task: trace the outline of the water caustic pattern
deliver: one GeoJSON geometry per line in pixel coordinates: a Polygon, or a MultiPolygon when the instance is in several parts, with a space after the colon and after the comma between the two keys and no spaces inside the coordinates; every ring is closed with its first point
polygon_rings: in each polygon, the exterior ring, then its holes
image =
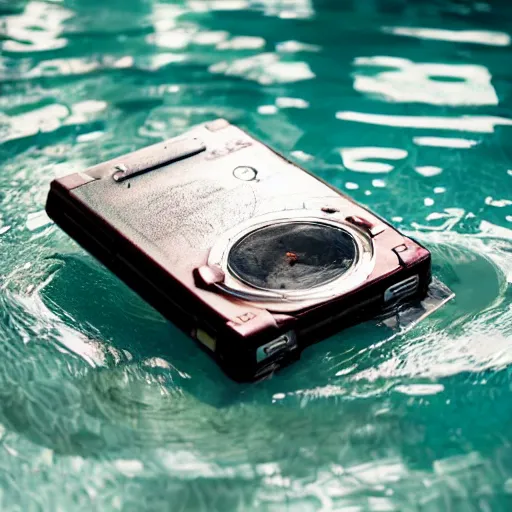
{"type": "Polygon", "coordinates": [[[512,348],[512,5],[508,2],[417,0],[190,0],[168,3],[149,0],[4,0],[0,2],[0,503],[1,511],[139,510],[379,510],[510,510],[512,505],[512,400],[510,384],[512,348]],[[301,361],[265,382],[241,386],[230,382],[209,358],[50,223],[43,210],[49,180],[176,134],[192,125],[220,116],[240,124],[433,248],[436,274],[457,292],[457,298],[414,330],[394,335],[375,322],[355,327],[305,351],[301,361]]]}

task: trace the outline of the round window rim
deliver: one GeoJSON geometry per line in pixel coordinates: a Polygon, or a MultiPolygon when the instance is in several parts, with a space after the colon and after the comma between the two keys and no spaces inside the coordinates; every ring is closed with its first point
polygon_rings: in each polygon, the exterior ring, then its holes
{"type": "Polygon", "coordinates": [[[310,212],[303,210],[285,211],[255,217],[227,231],[217,241],[211,249],[208,260],[208,266],[220,268],[224,274],[224,280],[216,285],[224,292],[245,300],[270,302],[303,301],[333,297],[346,293],[360,286],[372,272],[375,265],[375,253],[372,239],[366,231],[345,221],[345,216],[339,212],[331,213],[310,212]],[[343,274],[320,285],[306,289],[294,289],[278,290],[259,287],[248,283],[230,269],[229,260],[229,254],[234,245],[252,232],[272,225],[292,223],[326,225],[340,229],[350,234],[356,248],[356,256],[350,266],[343,274]]]}

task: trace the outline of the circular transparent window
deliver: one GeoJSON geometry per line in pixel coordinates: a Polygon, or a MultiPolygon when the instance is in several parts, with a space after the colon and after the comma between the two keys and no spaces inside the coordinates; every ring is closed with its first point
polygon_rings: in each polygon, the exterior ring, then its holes
{"type": "Polygon", "coordinates": [[[232,246],[229,252],[227,262],[229,270],[239,279],[252,287],[269,290],[306,290],[324,285],[341,277],[353,266],[358,257],[358,247],[351,233],[331,224],[310,222],[284,222],[259,228],[245,235],[232,246]]]}

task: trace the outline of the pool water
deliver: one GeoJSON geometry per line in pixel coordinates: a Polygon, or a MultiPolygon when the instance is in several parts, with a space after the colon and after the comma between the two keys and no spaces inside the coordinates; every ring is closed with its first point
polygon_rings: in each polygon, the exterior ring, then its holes
{"type": "Polygon", "coordinates": [[[155,511],[328,510],[509,511],[512,506],[512,97],[512,4],[507,0],[258,0],[186,0],[166,3],[155,0],[0,0],[0,511],[141,510],[155,511]],[[55,227],[43,213],[49,180],[180,133],[189,126],[221,116],[242,126],[428,245],[434,253],[435,273],[457,293],[456,299],[408,333],[394,333],[372,322],[352,328],[306,350],[298,363],[255,385],[237,385],[224,376],[213,361],[55,227]]]}

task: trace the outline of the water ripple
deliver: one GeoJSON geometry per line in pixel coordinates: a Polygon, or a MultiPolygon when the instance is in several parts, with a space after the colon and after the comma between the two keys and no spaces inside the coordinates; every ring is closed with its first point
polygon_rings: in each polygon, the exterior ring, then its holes
{"type": "Polygon", "coordinates": [[[336,118],[345,121],[355,122],[401,128],[431,129],[457,131],[464,131],[476,133],[494,133],[496,126],[512,126],[512,119],[499,117],[483,116],[440,117],[428,116],[411,116],[389,115],[344,111],[336,112],[336,118]]]}
{"type": "Polygon", "coordinates": [[[68,41],[65,37],[59,37],[63,34],[63,23],[73,16],[73,11],[67,9],[62,6],[39,1],[32,1],[27,3],[25,10],[22,14],[16,14],[4,17],[3,32],[4,39],[1,46],[3,51],[9,53],[15,53],[36,52],[56,50],[63,48],[67,45],[68,41]]]}
{"type": "Polygon", "coordinates": [[[512,154],[510,150],[512,76],[506,65],[510,49],[512,11],[508,2],[437,2],[273,0],[128,0],[106,4],[97,0],[0,1],[0,255],[0,510],[141,510],[164,510],[177,503],[190,510],[333,510],[470,510],[508,510],[512,479],[510,417],[512,238],[512,154]],[[395,333],[375,322],[359,325],[306,350],[300,361],[267,381],[241,386],[227,379],[212,360],[49,222],[43,207],[49,180],[177,134],[195,124],[222,116],[241,125],[424,242],[434,253],[434,272],[456,291],[457,298],[412,331],[395,333]]]}
{"type": "Polygon", "coordinates": [[[449,30],[437,28],[409,27],[383,27],[383,31],[395,35],[451,42],[477,44],[496,46],[510,46],[511,40],[509,34],[497,31],[473,30],[449,30]]]}
{"type": "Polygon", "coordinates": [[[479,106],[484,105],[498,105],[498,98],[491,82],[491,76],[489,72],[484,66],[457,64],[416,63],[406,59],[381,56],[359,57],[355,59],[354,65],[362,70],[355,73],[354,89],[362,93],[379,96],[386,101],[394,102],[425,103],[436,105],[462,106],[467,105],[479,106]],[[366,69],[374,69],[386,68],[386,70],[369,76],[365,74],[366,69]]]}

